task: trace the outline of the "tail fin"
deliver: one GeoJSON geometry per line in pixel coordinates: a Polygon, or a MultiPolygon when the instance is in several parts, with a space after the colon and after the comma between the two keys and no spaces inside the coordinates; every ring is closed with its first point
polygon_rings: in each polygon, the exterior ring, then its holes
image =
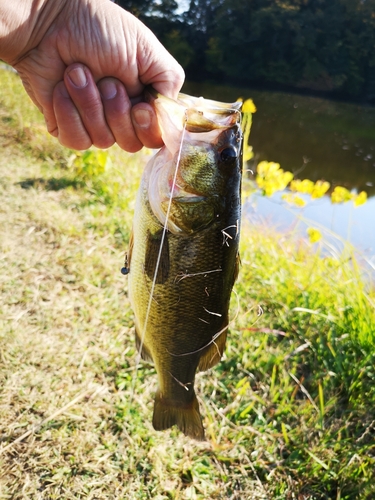
{"type": "Polygon", "coordinates": [[[205,436],[200,413],[199,406],[195,393],[194,392],[192,401],[187,405],[178,404],[178,402],[162,397],[159,391],[157,393],[155,399],[153,418],[153,426],[155,430],[165,430],[175,425],[187,436],[197,440],[204,440],[205,436]]]}

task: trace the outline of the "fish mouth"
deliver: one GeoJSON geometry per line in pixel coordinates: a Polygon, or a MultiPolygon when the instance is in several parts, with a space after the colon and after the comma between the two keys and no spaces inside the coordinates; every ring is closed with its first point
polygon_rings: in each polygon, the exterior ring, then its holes
{"type": "Polygon", "coordinates": [[[210,132],[216,130],[226,129],[240,122],[241,114],[242,101],[237,101],[233,103],[224,103],[217,101],[205,99],[202,97],[193,97],[179,92],[177,101],[162,95],[151,86],[147,86],[144,91],[144,100],[149,103],[156,106],[157,109],[162,110],[169,115],[170,119],[181,132],[183,125],[187,132],[199,133],[210,132]]]}

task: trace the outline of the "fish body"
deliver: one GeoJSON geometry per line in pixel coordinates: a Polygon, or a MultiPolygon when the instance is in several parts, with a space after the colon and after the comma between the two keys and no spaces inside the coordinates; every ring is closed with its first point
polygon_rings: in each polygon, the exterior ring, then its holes
{"type": "Polygon", "coordinates": [[[155,398],[153,425],[156,430],[163,430],[175,425],[186,435],[199,440],[204,439],[204,432],[194,387],[196,370],[206,370],[218,363],[224,350],[228,325],[228,313],[231,291],[238,272],[239,260],[238,251],[241,209],[242,138],[240,126],[240,103],[228,105],[181,95],[177,102],[158,96],[154,101],[165,145],[146,166],[137,197],[128,261],[129,269],[129,294],[135,316],[136,342],[143,358],[154,362],[158,376],[159,387],[155,398]]]}

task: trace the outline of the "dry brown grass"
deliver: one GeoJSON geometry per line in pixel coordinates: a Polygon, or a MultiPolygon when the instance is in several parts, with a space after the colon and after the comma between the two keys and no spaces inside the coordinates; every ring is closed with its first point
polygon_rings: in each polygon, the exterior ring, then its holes
{"type": "MultiPolygon", "coordinates": [[[[70,153],[57,146],[51,155],[39,155],[35,146],[39,136],[20,134],[19,129],[8,127],[9,120],[2,120],[2,154],[0,160],[0,181],[2,196],[0,208],[0,374],[0,499],[21,499],[195,498],[227,498],[228,487],[235,498],[238,479],[226,480],[228,463],[217,461],[217,477],[211,481],[207,476],[207,464],[199,468],[200,462],[215,460],[211,443],[196,444],[174,432],[156,433],[150,424],[153,396],[156,382],[153,369],[145,364],[139,372],[133,392],[135,354],[132,317],[126,291],[126,279],[119,273],[126,245],[120,246],[114,234],[104,231],[109,215],[103,215],[100,208],[86,204],[87,192],[68,188],[59,190],[59,179],[63,181],[67,171],[55,168],[70,153]]],[[[254,477],[246,460],[244,467],[246,481],[254,482],[254,498],[261,498],[265,490],[254,477]]],[[[125,231],[130,230],[131,210],[124,214],[125,231]]],[[[128,157],[124,158],[141,167],[142,156],[128,157]]],[[[7,108],[2,107],[0,115],[7,117],[7,108]]]]}
{"type": "Polygon", "coordinates": [[[145,155],[127,155],[114,147],[109,154],[113,162],[104,176],[95,174],[95,160],[80,178],[78,173],[87,160],[78,157],[77,171],[67,168],[72,152],[64,149],[47,137],[40,118],[28,101],[17,77],[0,69],[0,149],[0,499],[169,499],[178,500],[241,499],[372,500],[375,494],[374,469],[375,353],[371,341],[375,327],[374,292],[363,284],[351,259],[315,254],[306,243],[289,236],[246,229],[242,236],[242,266],[231,313],[234,318],[224,359],[214,370],[198,375],[196,384],[208,442],[195,443],[174,430],[158,433],[152,429],[151,419],[156,380],[154,367],[143,362],[137,370],[132,313],[128,302],[126,278],[120,274],[130,229],[135,194],[145,155]]]}

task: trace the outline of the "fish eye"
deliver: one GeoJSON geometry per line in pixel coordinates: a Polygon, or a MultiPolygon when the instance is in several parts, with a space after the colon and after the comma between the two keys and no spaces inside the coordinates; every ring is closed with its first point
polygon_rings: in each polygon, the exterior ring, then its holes
{"type": "Polygon", "coordinates": [[[226,161],[232,159],[237,158],[238,154],[237,155],[237,150],[233,147],[228,147],[224,149],[223,149],[220,154],[220,158],[222,161],[226,161]]]}

